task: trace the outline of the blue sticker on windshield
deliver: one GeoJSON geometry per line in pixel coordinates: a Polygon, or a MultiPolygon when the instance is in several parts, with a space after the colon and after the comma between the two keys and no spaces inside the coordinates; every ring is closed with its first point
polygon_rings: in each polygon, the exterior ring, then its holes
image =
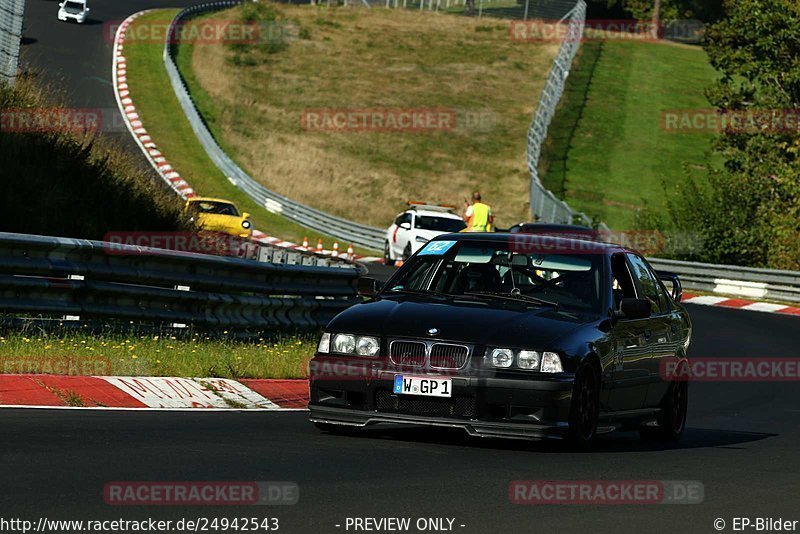
{"type": "Polygon", "coordinates": [[[419,255],[442,255],[446,253],[452,246],[456,244],[456,241],[433,241],[426,244],[424,248],[419,252],[419,255]]]}

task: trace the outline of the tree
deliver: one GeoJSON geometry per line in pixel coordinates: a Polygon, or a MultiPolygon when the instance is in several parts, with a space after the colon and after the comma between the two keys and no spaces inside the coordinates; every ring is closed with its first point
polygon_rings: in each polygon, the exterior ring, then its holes
{"type": "Polygon", "coordinates": [[[723,169],[710,169],[708,184],[702,184],[687,178],[676,198],[680,201],[670,203],[668,219],[660,222],[676,231],[699,233],[705,242],[702,251],[693,255],[693,259],[728,263],[800,270],[800,101],[800,4],[795,0],[726,0],[727,17],[709,28],[705,47],[712,65],[722,74],[720,81],[707,92],[709,100],[719,111],[732,115],[770,119],[764,123],[755,122],[748,128],[729,128],[720,135],[714,147],[724,158],[723,169]]]}

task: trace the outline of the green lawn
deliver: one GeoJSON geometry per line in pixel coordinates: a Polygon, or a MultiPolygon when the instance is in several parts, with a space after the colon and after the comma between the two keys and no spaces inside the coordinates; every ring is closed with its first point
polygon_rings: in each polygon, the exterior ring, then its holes
{"type": "Polygon", "coordinates": [[[199,334],[182,337],[158,335],[125,335],[113,333],[94,335],[72,329],[49,333],[37,332],[9,332],[0,334],[0,374],[57,374],[80,375],[203,377],[240,378],[305,378],[307,374],[307,361],[314,355],[316,338],[291,336],[242,342],[231,339],[210,339],[199,334]]]}
{"type": "MultiPolygon", "coordinates": [[[[242,211],[250,212],[255,228],[282,239],[300,243],[306,235],[315,245],[317,237],[322,237],[326,248],[331,248],[334,239],[303,227],[270,212],[250,199],[246,194],[231,184],[206,154],[196,137],[178,102],[168,78],[163,62],[163,44],[148,41],[140,42],[129,40],[125,43],[124,53],[127,60],[128,80],[132,98],[145,127],[160,150],[171,164],[190,184],[197,193],[204,196],[221,197],[235,202],[242,211]]],[[[130,32],[137,32],[137,26],[155,23],[165,24],[175,16],[177,9],[166,9],[152,12],[135,20],[130,27],[130,32]]],[[[373,251],[356,248],[356,253],[367,255],[377,254],[373,251]]],[[[340,242],[340,250],[346,250],[348,244],[340,242]]]]}
{"type": "Polygon", "coordinates": [[[585,42],[569,78],[565,95],[551,128],[540,166],[545,186],[569,202],[572,207],[602,220],[614,229],[627,230],[633,228],[636,211],[646,204],[657,211],[665,206],[665,193],[670,194],[687,169],[702,173],[707,162],[719,162],[710,152],[714,134],[707,132],[666,132],[662,127],[662,111],[678,109],[706,109],[710,107],[703,92],[717,77],[701,48],[675,44],[609,40],[585,42]]]}
{"type": "Polygon", "coordinates": [[[281,47],[189,45],[181,46],[179,62],[199,109],[228,153],[256,179],[269,188],[301,202],[359,222],[385,228],[410,199],[458,205],[477,188],[494,209],[498,226],[508,226],[528,218],[529,177],[525,163],[525,138],[537,98],[558,47],[552,42],[521,42],[509,39],[508,21],[488,17],[476,18],[407,10],[332,8],[264,2],[212,14],[213,19],[245,20],[248,12],[290,23],[299,35],[281,47]],[[323,110],[444,110],[453,114],[450,127],[372,131],[306,128],[302,120],[307,112],[323,110]]]}

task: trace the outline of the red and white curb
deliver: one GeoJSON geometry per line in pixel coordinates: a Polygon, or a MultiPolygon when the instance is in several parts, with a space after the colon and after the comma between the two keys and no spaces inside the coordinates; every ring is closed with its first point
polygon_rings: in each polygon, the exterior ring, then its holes
{"type": "Polygon", "coordinates": [[[783,314],[788,315],[800,316],[800,307],[789,306],[789,305],[764,302],[728,297],[705,295],[695,295],[688,293],[684,293],[680,303],[722,307],[732,309],[738,309],[752,311],[783,314]]]}
{"type": "MultiPolygon", "coordinates": [[[[136,109],[128,82],[127,63],[124,53],[126,33],[131,22],[153,10],[144,10],[128,17],[120,25],[115,33],[112,69],[113,87],[120,112],[129,131],[151,165],[163,180],[183,199],[194,197],[196,193],[185,178],[177,171],[163,155],[145,127],[136,109]]],[[[330,250],[312,248],[276,238],[254,229],[252,240],[274,246],[301,251],[308,251],[352,261],[372,262],[380,259],[375,257],[363,257],[355,254],[350,250],[340,253],[338,249],[338,243],[330,250]]]]}
{"type": "Polygon", "coordinates": [[[98,376],[27,375],[0,375],[0,407],[33,407],[143,409],[188,409],[225,410],[232,409],[255,410],[282,410],[305,409],[308,401],[308,384],[306,380],[247,379],[237,380],[217,378],[138,377],[98,376]]]}

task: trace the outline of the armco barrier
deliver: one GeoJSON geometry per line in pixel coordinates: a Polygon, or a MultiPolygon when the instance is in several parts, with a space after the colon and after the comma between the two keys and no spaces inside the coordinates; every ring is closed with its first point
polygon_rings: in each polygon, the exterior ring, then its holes
{"type": "Polygon", "coordinates": [[[167,33],[164,55],[164,60],[170,81],[182,108],[200,142],[211,159],[224,175],[237,187],[242,190],[251,198],[269,211],[283,216],[306,227],[373,250],[384,250],[385,230],[349,221],[296,202],[266,188],[250,176],[233,161],[219,146],[197,110],[173,59],[173,34],[177,24],[193,16],[238,5],[241,1],[229,0],[198,5],[184,9],[176,15],[167,33]]]}
{"type": "Polygon", "coordinates": [[[337,268],[278,264],[85,240],[6,233],[0,233],[0,312],[11,314],[38,314],[53,317],[71,315],[86,319],[105,319],[135,321],[139,323],[177,323],[207,328],[238,327],[255,330],[310,329],[322,327],[336,314],[357,301],[355,282],[360,272],[354,267],[337,268]]]}
{"type": "Polygon", "coordinates": [[[800,272],[758,268],[749,268],[736,266],[678,261],[654,258],[647,259],[655,269],[672,272],[680,277],[683,288],[693,290],[745,297],[795,303],[800,301],[800,272]]]}

